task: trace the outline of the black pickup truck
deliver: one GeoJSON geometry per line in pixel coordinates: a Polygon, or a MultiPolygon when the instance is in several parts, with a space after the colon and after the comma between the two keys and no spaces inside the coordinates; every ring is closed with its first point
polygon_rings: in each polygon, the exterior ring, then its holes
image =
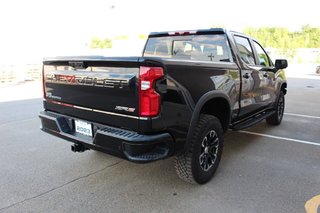
{"type": "Polygon", "coordinates": [[[271,125],[280,125],[283,115],[285,103],[284,97],[287,86],[284,70],[287,66],[287,60],[277,60],[273,63],[264,49],[257,41],[243,34],[219,28],[204,30],[150,33],[141,57],[104,57],[100,56],[47,58],[43,62],[44,111],[39,114],[43,131],[72,142],[71,150],[75,152],[82,152],[89,149],[97,150],[138,163],[150,162],[175,156],[176,169],[180,178],[192,183],[205,183],[213,177],[221,158],[224,140],[223,135],[228,130],[238,130],[246,128],[264,119],[271,125]]]}

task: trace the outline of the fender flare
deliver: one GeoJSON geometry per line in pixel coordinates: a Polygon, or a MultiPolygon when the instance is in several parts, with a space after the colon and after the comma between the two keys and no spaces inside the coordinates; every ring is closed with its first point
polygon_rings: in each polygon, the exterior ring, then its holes
{"type": "Polygon", "coordinates": [[[277,95],[279,95],[282,87],[284,84],[286,85],[285,90],[286,90],[285,95],[287,91],[287,82],[285,81],[283,81],[280,85],[277,92],[277,95]]]}
{"type": "Polygon", "coordinates": [[[286,84],[285,91],[284,95],[286,95],[287,91],[286,89],[287,87],[287,83],[288,82],[284,81],[280,83],[279,86],[276,91],[276,99],[273,105],[273,108],[276,107],[277,101],[278,103],[279,96],[282,89],[281,89],[284,84],[286,84]]]}
{"type": "Polygon", "coordinates": [[[200,115],[200,113],[204,105],[209,101],[216,98],[222,98],[228,102],[229,106],[229,114],[228,123],[230,123],[231,117],[231,102],[229,97],[225,92],[221,91],[215,91],[217,90],[213,91],[210,91],[204,94],[198,101],[196,105],[192,114],[192,115],[188,131],[187,136],[186,142],[184,147],[186,151],[186,149],[189,145],[190,141],[192,137],[192,134],[194,130],[196,124],[199,119],[200,115]]]}

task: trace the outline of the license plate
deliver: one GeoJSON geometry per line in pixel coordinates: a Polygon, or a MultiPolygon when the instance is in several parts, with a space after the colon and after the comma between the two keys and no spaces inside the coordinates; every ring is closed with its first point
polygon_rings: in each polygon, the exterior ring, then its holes
{"type": "Polygon", "coordinates": [[[84,121],[79,120],[75,120],[75,131],[78,133],[88,136],[92,137],[92,126],[91,124],[84,121]]]}

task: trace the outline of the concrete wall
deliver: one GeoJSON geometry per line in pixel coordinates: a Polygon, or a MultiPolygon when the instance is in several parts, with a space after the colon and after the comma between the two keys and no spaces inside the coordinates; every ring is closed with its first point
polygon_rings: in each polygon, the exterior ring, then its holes
{"type": "Polygon", "coordinates": [[[36,63],[28,64],[0,64],[0,84],[7,84],[20,82],[25,81],[40,80],[41,76],[42,66],[40,62],[36,63]]]}

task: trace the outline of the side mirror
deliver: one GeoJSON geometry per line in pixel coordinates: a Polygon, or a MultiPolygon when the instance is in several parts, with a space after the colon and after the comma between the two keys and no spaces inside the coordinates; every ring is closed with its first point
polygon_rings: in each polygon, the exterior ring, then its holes
{"type": "Polygon", "coordinates": [[[287,68],[288,67],[288,63],[286,59],[277,59],[275,62],[275,66],[276,70],[283,69],[287,68]]]}

